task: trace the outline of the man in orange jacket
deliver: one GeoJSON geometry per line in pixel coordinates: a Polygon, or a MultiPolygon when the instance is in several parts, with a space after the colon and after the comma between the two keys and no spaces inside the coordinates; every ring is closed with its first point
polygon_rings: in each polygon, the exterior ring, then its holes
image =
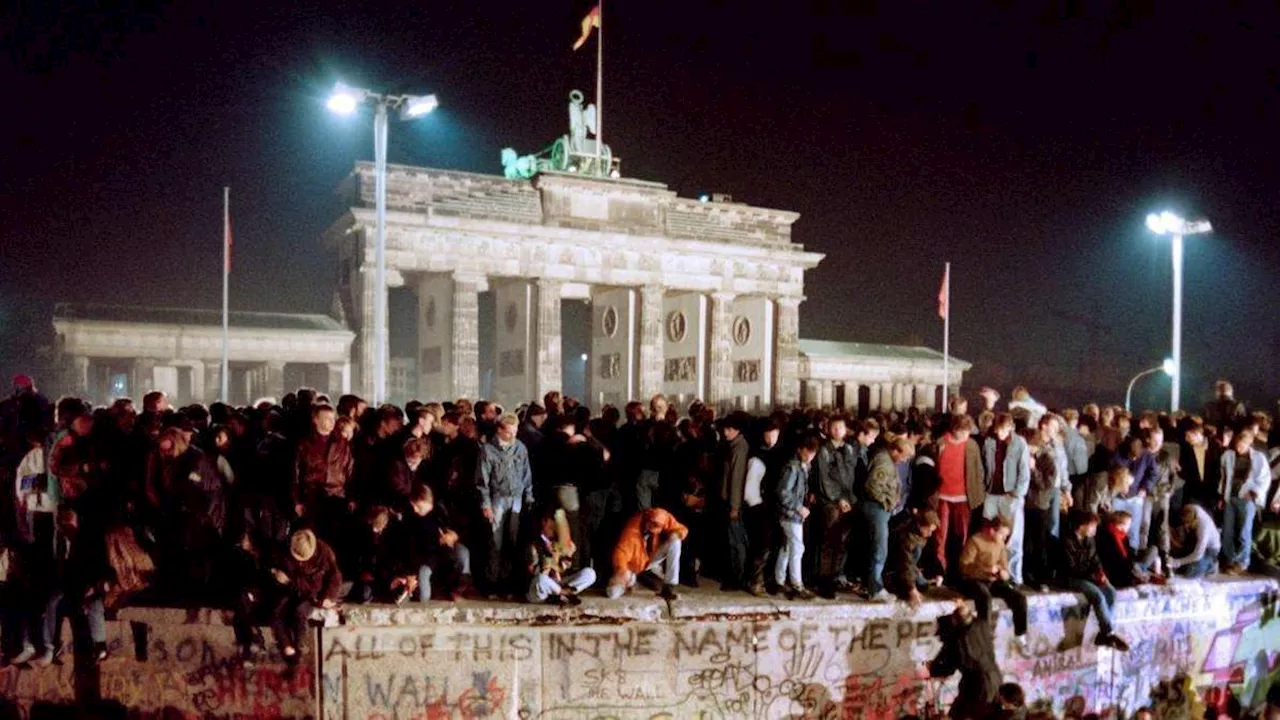
{"type": "Polygon", "coordinates": [[[628,520],[622,531],[613,555],[614,573],[607,587],[607,596],[612,599],[619,598],[636,584],[638,576],[646,571],[656,573],[661,569],[664,584],[658,596],[668,600],[676,599],[675,587],[678,585],[682,542],[688,535],[688,528],[680,523],[668,512],[657,507],[640,511],[628,520]]]}

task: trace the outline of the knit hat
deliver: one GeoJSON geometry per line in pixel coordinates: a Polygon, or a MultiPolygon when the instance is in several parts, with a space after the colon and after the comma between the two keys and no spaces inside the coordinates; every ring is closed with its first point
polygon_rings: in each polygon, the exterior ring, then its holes
{"type": "Polygon", "coordinates": [[[305,562],[311,559],[315,555],[317,544],[317,539],[314,533],[308,529],[302,529],[297,531],[291,536],[290,543],[290,551],[293,558],[300,562],[305,562]]]}

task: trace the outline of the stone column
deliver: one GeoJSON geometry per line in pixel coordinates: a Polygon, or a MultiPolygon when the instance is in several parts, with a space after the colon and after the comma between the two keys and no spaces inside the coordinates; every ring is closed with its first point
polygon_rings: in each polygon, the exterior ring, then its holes
{"type": "Polygon", "coordinates": [[[455,273],[452,312],[452,397],[447,399],[464,398],[479,399],[479,294],[482,281],[480,277],[455,273]]]}
{"type": "Polygon", "coordinates": [[[934,410],[935,400],[933,390],[934,386],[927,384],[916,384],[914,393],[915,397],[915,405],[923,411],[930,412],[934,410]]]}
{"type": "Polygon", "coordinates": [[[191,395],[193,400],[199,402],[204,402],[209,393],[205,385],[206,371],[206,366],[204,361],[190,361],[189,367],[191,375],[191,395]]]}
{"type": "Polygon", "coordinates": [[[133,361],[130,392],[136,402],[140,404],[143,396],[154,389],[154,375],[155,361],[151,359],[138,358],[133,361]]]}
{"type": "Polygon", "coordinates": [[[845,389],[845,411],[848,416],[852,418],[858,418],[862,409],[860,405],[859,390],[860,386],[856,381],[846,380],[844,385],[845,389]]]}
{"type": "Polygon", "coordinates": [[[266,363],[265,372],[265,379],[264,394],[273,397],[278,402],[282,399],[286,391],[285,384],[284,370],[285,362],[277,360],[273,360],[266,363]]]}
{"type": "Polygon", "coordinates": [[[823,380],[821,383],[821,398],[819,404],[820,408],[829,408],[834,406],[834,382],[830,380],[823,380]]]}
{"type": "Polygon", "coordinates": [[[227,398],[220,397],[221,389],[221,360],[205,364],[204,371],[204,383],[205,393],[204,397],[210,401],[217,401],[226,402],[227,398]]]}
{"type": "Polygon", "coordinates": [[[539,279],[536,285],[536,310],[534,348],[536,366],[534,396],[540,400],[547,393],[554,390],[563,392],[562,365],[561,305],[562,282],[539,279]]]}
{"type": "Polygon", "coordinates": [[[89,371],[90,359],[86,356],[77,355],[72,358],[71,363],[72,367],[71,380],[74,385],[74,393],[81,397],[88,397],[89,387],[89,371]]]}
{"type": "Polygon", "coordinates": [[[798,307],[803,298],[797,297],[781,297],[776,300],[777,316],[773,366],[775,375],[773,402],[775,406],[786,408],[799,404],[799,320],[798,307]]]}
{"type": "MultiPolygon", "coordinates": [[[[375,306],[378,300],[378,289],[376,285],[376,274],[374,266],[363,267],[358,274],[358,287],[355,295],[358,300],[356,324],[359,365],[359,394],[368,402],[373,402],[374,384],[374,370],[377,355],[375,349],[377,340],[374,326],[375,306]]],[[[387,288],[381,288],[381,292],[385,293],[387,288]]]]}
{"type": "Polygon", "coordinates": [[[724,412],[733,404],[732,389],[733,376],[732,351],[733,346],[732,331],[733,314],[732,309],[734,294],[717,292],[710,295],[710,345],[708,376],[708,403],[724,412]]]}
{"type": "Polygon", "coordinates": [[[345,363],[330,363],[327,365],[328,373],[326,392],[329,396],[332,402],[336,404],[340,395],[345,394],[349,392],[349,379],[350,365],[349,361],[345,363]]]}
{"type": "Polygon", "coordinates": [[[894,409],[894,385],[891,383],[880,383],[880,398],[879,409],[885,413],[894,409]]]}
{"type": "Polygon", "coordinates": [[[634,398],[646,403],[654,395],[662,392],[663,388],[665,355],[664,328],[664,289],[660,286],[645,286],[640,289],[640,302],[638,322],[639,349],[638,366],[638,397],[634,398]]]}

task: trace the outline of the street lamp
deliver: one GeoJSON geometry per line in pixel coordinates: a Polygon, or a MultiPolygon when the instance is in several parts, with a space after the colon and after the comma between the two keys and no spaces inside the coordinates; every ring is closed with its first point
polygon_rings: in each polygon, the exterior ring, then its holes
{"type": "Polygon", "coordinates": [[[1171,376],[1171,395],[1170,412],[1176,412],[1180,405],[1181,350],[1183,247],[1183,236],[1210,233],[1212,229],[1210,222],[1204,219],[1187,221],[1171,212],[1166,211],[1158,214],[1149,214],[1146,219],[1146,224],[1149,230],[1158,235],[1171,235],[1173,256],[1173,292],[1172,361],[1175,372],[1171,376]]]}
{"type": "Polygon", "coordinates": [[[1142,371],[1136,375],[1129,381],[1125,397],[1125,412],[1131,412],[1131,397],[1132,391],[1137,381],[1143,377],[1154,373],[1162,371],[1167,375],[1176,383],[1177,379],[1177,366],[1173,359],[1167,358],[1163,361],[1162,365],[1142,371]]]}
{"type": "Polygon", "coordinates": [[[376,225],[375,253],[376,257],[375,283],[377,287],[374,311],[374,355],[372,403],[375,407],[386,400],[387,340],[387,301],[385,228],[386,202],[386,160],[388,127],[387,108],[399,109],[401,120],[415,119],[429,113],[439,105],[435,95],[399,95],[375,93],[338,82],[326,104],[329,109],[339,115],[353,115],[367,99],[375,103],[374,132],[376,225]]]}

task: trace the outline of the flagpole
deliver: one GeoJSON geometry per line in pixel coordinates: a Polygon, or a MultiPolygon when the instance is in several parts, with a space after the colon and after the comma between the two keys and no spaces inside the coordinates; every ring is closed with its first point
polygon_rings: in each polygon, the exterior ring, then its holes
{"type": "Polygon", "coordinates": [[[601,168],[603,147],[603,81],[603,10],[604,0],[599,0],[597,7],[597,66],[596,89],[596,149],[597,171],[602,178],[609,175],[608,169],[601,168]]]}
{"type": "Polygon", "coordinates": [[[944,412],[949,412],[949,350],[950,304],[950,263],[946,261],[944,273],[945,299],[944,330],[944,344],[943,351],[944,371],[943,394],[942,400],[943,406],[940,410],[944,412]]]}
{"type": "Polygon", "coordinates": [[[228,309],[230,256],[230,243],[228,242],[230,233],[229,220],[229,187],[224,187],[224,224],[223,247],[222,302],[222,348],[219,399],[224,402],[228,402],[229,370],[229,313],[228,309]]]}

